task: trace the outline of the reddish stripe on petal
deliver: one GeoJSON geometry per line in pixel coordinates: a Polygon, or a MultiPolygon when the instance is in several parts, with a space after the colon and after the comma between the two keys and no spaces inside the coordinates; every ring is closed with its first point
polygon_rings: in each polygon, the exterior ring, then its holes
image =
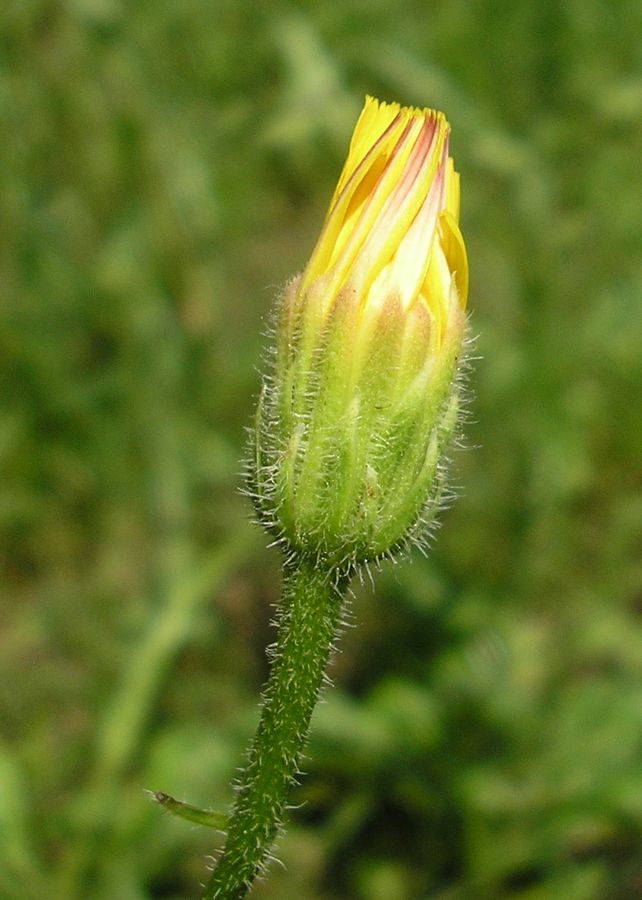
{"type": "MultiPolygon", "coordinates": [[[[390,198],[363,246],[354,267],[354,278],[356,289],[365,292],[380,272],[394,256],[423,205],[438,191],[439,199],[430,219],[426,221],[426,229],[421,237],[425,251],[420,244],[419,249],[426,265],[443,190],[442,162],[435,163],[435,176],[430,177],[431,161],[439,146],[446,143],[443,130],[439,128],[439,124],[433,120],[425,122],[413,152],[411,161],[399,184],[390,198]]],[[[433,207],[434,199],[429,205],[433,207]]]]}
{"type": "MultiPolygon", "coordinates": [[[[335,247],[335,243],[344,223],[349,204],[360,183],[367,177],[368,172],[399,125],[402,117],[400,112],[377,139],[356,167],[342,188],[337,190],[330,204],[321,233],[303,276],[302,289],[306,288],[312,280],[322,274],[327,269],[335,247]]],[[[338,182],[340,185],[345,175],[345,168],[338,182]]]]}
{"type": "Polygon", "coordinates": [[[355,214],[351,223],[347,215],[342,223],[343,229],[337,237],[329,264],[329,279],[326,289],[332,295],[341,288],[353,263],[360,258],[360,250],[369,233],[378,220],[390,194],[395,189],[395,165],[399,163],[399,158],[412,140],[413,132],[417,132],[417,123],[415,119],[406,125],[396,145],[396,155],[387,157],[385,164],[367,198],[355,214]]]}

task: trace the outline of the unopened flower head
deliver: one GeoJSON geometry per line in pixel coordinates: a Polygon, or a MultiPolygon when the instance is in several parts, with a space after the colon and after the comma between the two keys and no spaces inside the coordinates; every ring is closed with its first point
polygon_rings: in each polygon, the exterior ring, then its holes
{"type": "Polygon", "coordinates": [[[339,567],[378,558],[422,535],[438,504],[442,482],[441,459],[456,422],[459,402],[458,372],[465,331],[468,272],[465,248],[459,228],[459,177],[448,153],[449,127],[442,113],[382,103],[367,97],[316,247],[302,275],[288,285],[281,301],[274,372],[266,381],[257,416],[256,444],[252,467],[252,487],[262,519],[292,549],[339,567]]]}

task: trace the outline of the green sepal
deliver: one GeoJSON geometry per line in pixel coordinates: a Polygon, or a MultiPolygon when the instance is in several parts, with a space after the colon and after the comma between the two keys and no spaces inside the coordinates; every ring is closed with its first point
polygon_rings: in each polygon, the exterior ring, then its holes
{"type": "Polygon", "coordinates": [[[258,414],[254,480],[259,496],[257,506],[267,527],[276,532],[284,545],[327,568],[340,568],[380,558],[416,539],[420,542],[443,490],[441,457],[453,429],[454,392],[465,329],[464,311],[453,310],[446,339],[435,347],[434,322],[429,308],[420,300],[408,309],[394,293],[368,309],[355,291],[345,287],[327,306],[319,284],[301,296],[294,281],[283,294],[274,370],[261,398],[258,414]]]}

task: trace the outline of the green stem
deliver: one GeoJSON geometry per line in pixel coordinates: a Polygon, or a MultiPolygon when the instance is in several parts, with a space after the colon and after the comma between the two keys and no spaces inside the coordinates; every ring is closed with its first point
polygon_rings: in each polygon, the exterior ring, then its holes
{"type": "Polygon", "coordinates": [[[280,826],[290,787],[296,778],[301,752],[306,741],[310,720],[321,686],[340,616],[347,578],[336,580],[335,574],[299,561],[285,567],[278,637],[271,674],[264,693],[261,719],[248,755],[248,762],[238,781],[238,793],[232,814],[225,848],[204,894],[204,900],[235,900],[245,897],[255,877],[265,863],[280,826]]]}

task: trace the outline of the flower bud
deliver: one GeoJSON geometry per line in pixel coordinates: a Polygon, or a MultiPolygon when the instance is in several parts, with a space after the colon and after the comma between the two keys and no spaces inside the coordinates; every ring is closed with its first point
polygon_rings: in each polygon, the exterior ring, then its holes
{"type": "Polygon", "coordinates": [[[384,104],[368,97],[353,134],[348,154],[319,239],[304,272],[285,288],[278,314],[274,368],[263,389],[258,410],[250,486],[262,521],[294,552],[309,555],[327,567],[346,567],[389,555],[412,539],[420,539],[438,504],[443,480],[440,462],[456,423],[459,403],[458,372],[466,328],[467,258],[459,226],[459,177],[448,154],[449,127],[442,113],[384,104]]]}

